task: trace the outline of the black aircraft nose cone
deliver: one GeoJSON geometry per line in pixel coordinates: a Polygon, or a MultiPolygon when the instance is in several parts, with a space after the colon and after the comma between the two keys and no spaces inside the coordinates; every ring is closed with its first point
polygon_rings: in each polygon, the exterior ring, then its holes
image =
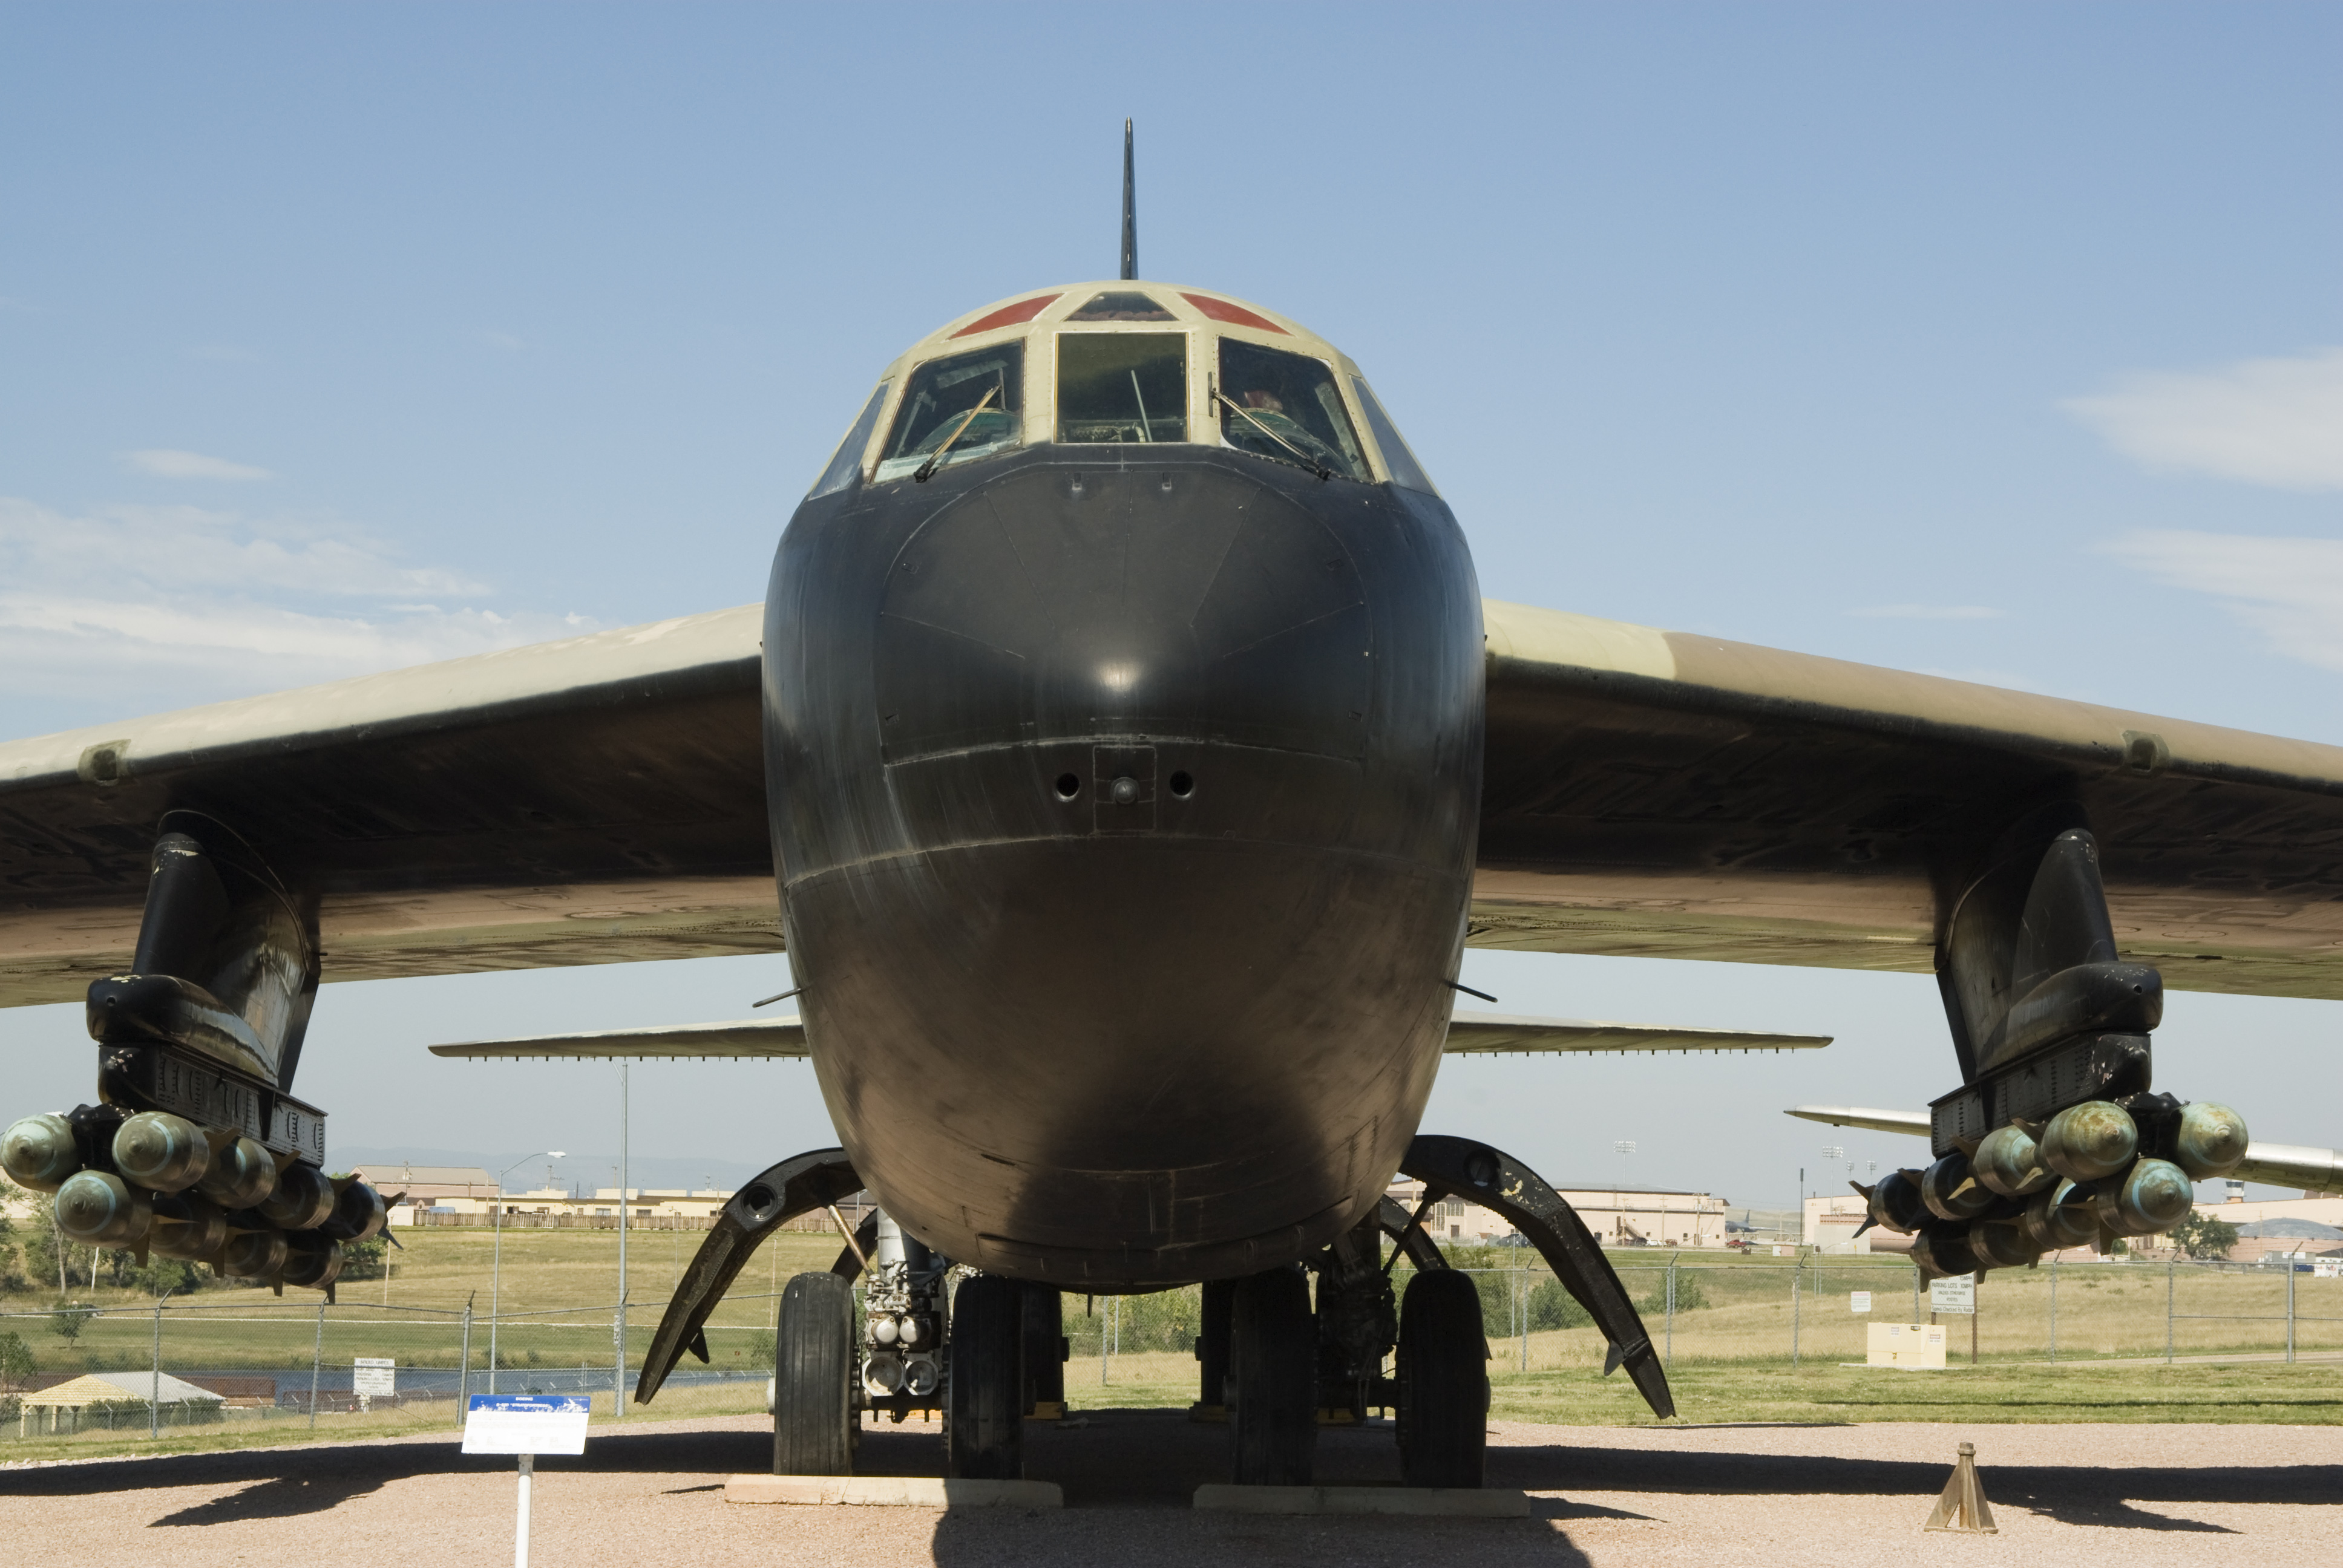
{"type": "Polygon", "coordinates": [[[1345,548],[1312,511],[1273,490],[1215,468],[1106,469],[1026,468],[970,490],[944,508],[912,536],[893,563],[881,606],[875,670],[881,742],[888,762],[978,747],[1104,734],[1182,735],[1353,758],[1365,748],[1374,633],[1358,571],[1345,548]]]}

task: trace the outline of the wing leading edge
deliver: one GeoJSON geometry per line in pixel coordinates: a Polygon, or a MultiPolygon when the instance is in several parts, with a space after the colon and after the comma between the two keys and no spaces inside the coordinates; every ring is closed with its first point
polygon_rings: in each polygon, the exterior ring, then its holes
{"type": "Polygon", "coordinates": [[[2343,999],[2343,749],[1524,607],[1486,602],[1488,743],[1471,943],[1480,946],[1920,971],[1934,969],[1939,886],[1954,885],[2017,814],[2053,798],[2079,799],[2098,841],[2107,896],[2125,960],[2157,965],[2173,988],[2343,999]]]}

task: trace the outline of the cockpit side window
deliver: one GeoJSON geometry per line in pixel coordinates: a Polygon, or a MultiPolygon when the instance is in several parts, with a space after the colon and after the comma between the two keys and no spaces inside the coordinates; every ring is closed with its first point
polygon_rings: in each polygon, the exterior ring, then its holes
{"type": "Polygon", "coordinates": [[[1021,438],[1021,393],[1023,343],[1021,339],[925,364],[913,372],[875,476],[880,483],[911,475],[941,452],[940,466],[951,466],[999,453],[1016,446],[1021,438]]]}
{"type": "Polygon", "coordinates": [[[1391,418],[1363,377],[1353,377],[1353,384],[1370,430],[1395,485],[1435,496],[1439,493],[1414,457],[1391,418]]]}
{"type": "Polygon", "coordinates": [[[1371,475],[1330,367],[1319,359],[1224,337],[1221,342],[1214,412],[1224,444],[1272,459],[1324,468],[1347,478],[1371,481],[1371,475]]]}
{"type": "Polygon", "coordinates": [[[808,494],[808,499],[844,490],[858,476],[861,461],[892,383],[883,379],[871,393],[870,397],[830,460],[808,494]]]}
{"type": "Polygon", "coordinates": [[[1180,333],[1068,331],[1057,335],[1058,380],[1057,440],[1069,443],[1181,442],[1187,440],[1186,336],[1180,333]]]}

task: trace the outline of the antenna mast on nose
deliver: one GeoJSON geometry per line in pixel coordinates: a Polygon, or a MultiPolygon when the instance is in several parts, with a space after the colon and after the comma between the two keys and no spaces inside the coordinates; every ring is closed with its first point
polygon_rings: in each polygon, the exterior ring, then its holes
{"type": "Polygon", "coordinates": [[[1127,117],[1125,126],[1121,276],[1124,280],[1137,279],[1134,162],[1132,121],[1127,117]]]}

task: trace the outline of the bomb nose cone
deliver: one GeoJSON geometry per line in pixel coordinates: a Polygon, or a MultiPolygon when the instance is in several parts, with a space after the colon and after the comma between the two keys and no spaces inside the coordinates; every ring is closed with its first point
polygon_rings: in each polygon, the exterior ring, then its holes
{"type": "Polygon", "coordinates": [[[2123,1235],[2144,1235],[2165,1231],[2192,1211],[2195,1186],[2186,1171],[2172,1162],[2152,1158],[2140,1160],[2126,1175],[2112,1202],[2115,1229],[2123,1235]]]}
{"type": "Polygon", "coordinates": [[[63,1117],[51,1112],[18,1120],[0,1134],[0,1166],[15,1183],[35,1191],[55,1192],[82,1166],[72,1128],[63,1117]]]}
{"type": "Polygon", "coordinates": [[[211,1146],[194,1124],[169,1112],[146,1111],[128,1117],[116,1131],[111,1146],[116,1165],[126,1179],[156,1192],[176,1192],[196,1184],[209,1168],[211,1146]]]}
{"type": "Polygon", "coordinates": [[[123,1247],[134,1244],[150,1229],[153,1214],[150,1201],[112,1173],[84,1170],[67,1180],[58,1190],[53,1205],[59,1226],[70,1238],[91,1246],[123,1247]]]}
{"type": "Polygon", "coordinates": [[[2183,1107],[2176,1145],[2176,1162],[2195,1180],[2208,1180],[2227,1175],[2243,1161],[2249,1142],[2247,1126],[2239,1113],[2222,1104],[2200,1101],[2183,1107]]]}
{"type": "Polygon", "coordinates": [[[2051,1119],[2040,1144],[2043,1160],[2057,1173],[2076,1181],[2097,1181],[2126,1168],[2138,1151],[2138,1126],[2127,1111],[2110,1101],[2097,1101],[2069,1107],[2051,1119]]]}

